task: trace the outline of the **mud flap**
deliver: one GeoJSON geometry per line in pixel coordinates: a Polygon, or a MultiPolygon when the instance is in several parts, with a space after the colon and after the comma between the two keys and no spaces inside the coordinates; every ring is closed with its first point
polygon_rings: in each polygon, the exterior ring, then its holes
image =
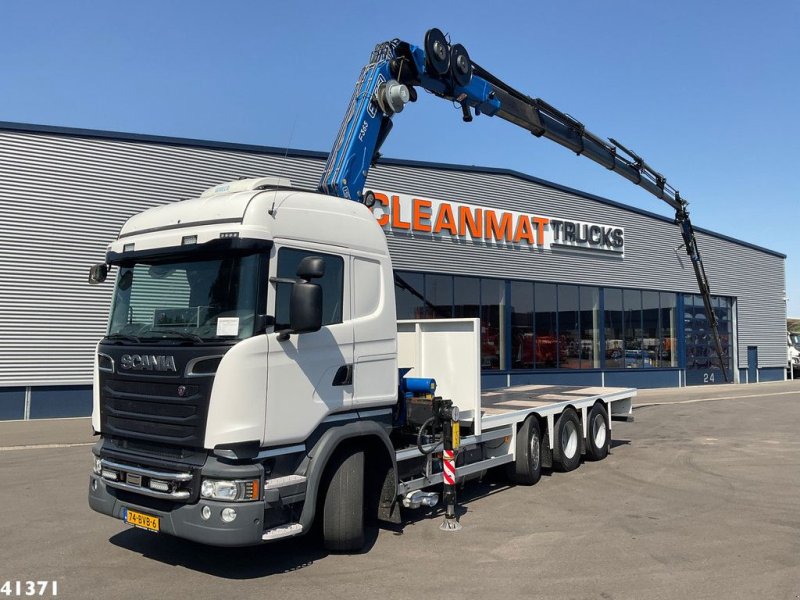
{"type": "Polygon", "coordinates": [[[397,496],[397,484],[394,469],[390,468],[386,471],[381,491],[377,516],[378,520],[396,525],[401,523],[400,506],[397,496]]]}
{"type": "Polygon", "coordinates": [[[552,468],[553,464],[553,453],[551,447],[548,428],[546,424],[542,429],[543,434],[541,448],[541,461],[542,467],[548,468],[552,468]]]}

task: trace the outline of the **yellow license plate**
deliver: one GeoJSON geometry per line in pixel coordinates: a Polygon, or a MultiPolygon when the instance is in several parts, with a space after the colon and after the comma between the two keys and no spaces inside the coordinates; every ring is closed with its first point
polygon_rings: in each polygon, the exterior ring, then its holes
{"type": "Polygon", "coordinates": [[[160,518],[144,514],[129,509],[125,509],[124,519],[127,523],[137,527],[156,532],[160,530],[160,518]]]}

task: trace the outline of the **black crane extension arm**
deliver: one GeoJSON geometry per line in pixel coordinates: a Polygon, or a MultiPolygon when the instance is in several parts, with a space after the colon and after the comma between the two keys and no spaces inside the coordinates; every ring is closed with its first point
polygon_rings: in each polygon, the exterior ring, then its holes
{"type": "Polygon", "coordinates": [[[689,203],[681,197],[679,191],[668,184],[666,178],[652,168],[639,156],[612,138],[607,141],[588,131],[584,125],[569,115],[560,111],[539,98],[528,97],[501,81],[473,62],[473,73],[489,82],[501,106],[494,115],[530,131],[537,137],[544,137],[594,161],[610,170],[615,172],[667,203],[675,210],[675,222],[680,228],[685,250],[690,259],[711,329],[716,351],[725,382],[729,381],[716,315],[712,307],[710,287],[687,208],[689,203]]]}

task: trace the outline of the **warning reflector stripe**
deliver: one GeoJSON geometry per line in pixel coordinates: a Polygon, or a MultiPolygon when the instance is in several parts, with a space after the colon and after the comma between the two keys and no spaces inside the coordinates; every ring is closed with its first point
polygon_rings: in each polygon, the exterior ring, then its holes
{"type": "Polygon", "coordinates": [[[455,485],[456,470],[455,463],[455,453],[451,450],[445,450],[443,453],[443,480],[446,485],[455,485]]]}

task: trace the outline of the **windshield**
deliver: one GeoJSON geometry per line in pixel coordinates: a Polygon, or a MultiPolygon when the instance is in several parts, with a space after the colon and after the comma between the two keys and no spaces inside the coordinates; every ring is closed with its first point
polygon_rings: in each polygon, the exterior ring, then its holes
{"type": "Polygon", "coordinates": [[[153,260],[120,267],[117,278],[108,335],[129,338],[136,341],[147,338],[164,339],[187,339],[195,341],[242,339],[253,335],[256,308],[259,253],[246,256],[229,256],[222,258],[202,260],[153,260]]]}

